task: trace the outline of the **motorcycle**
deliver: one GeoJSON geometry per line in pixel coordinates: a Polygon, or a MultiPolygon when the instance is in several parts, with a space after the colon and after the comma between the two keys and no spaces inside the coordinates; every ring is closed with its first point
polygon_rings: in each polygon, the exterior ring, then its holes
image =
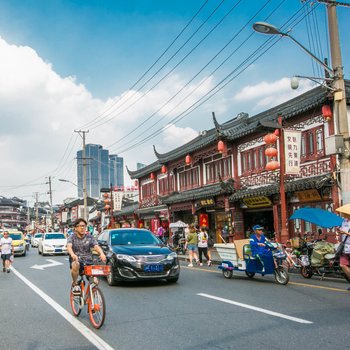
{"type": "Polygon", "coordinates": [[[172,238],[172,243],[170,247],[176,252],[184,255],[186,252],[185,246],[186,242],[185,235],[183,231],[175,231],[172,238]]]}
{"type": "Polygon", "coordinates": [[[343,271],[340,266],[340,254],[334,253],[334,246],[333,251],[325,254],[320,254],[318,251],[321,244],[326,242],[318,241],[313,243],[309,242],[305,243],[304,251],[307,253],[300,255],[301,263],[301,268],[300,272],[303,277],[309,279],[315,274],[321,275],[321,281],[326,275],[330,275],[336,277],[345,278],[349,283],[350,280],[346,274],[343,271]]]}

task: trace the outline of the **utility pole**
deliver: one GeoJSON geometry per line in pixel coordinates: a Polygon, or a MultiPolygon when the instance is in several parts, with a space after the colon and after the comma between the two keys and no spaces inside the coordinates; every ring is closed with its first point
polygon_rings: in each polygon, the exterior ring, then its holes
{"type": "Polygon", "coordinates": [[[38,208],[38,192],[35,192],[35,232],[38,232],[39,221],[38,208]]]}
{"type": "Polygon", "coordinates": [[[51,176],[48,177],[48,182],[45,184],[49,184],[49,190],[48,194],[50,195],[50,200],[51,216],[51,226],[53,230],[54,228],[54,217],[53,208],[52,193],[51,180],[51,176]]]}
{"type": "Polygon", "coordinates": [[[84,218],[87,222],[88,221],[87,204],[87,182],[86,155],[86,149],[85,138],[85,134],[89,132],[89,130],[85,131],[81,130],[74,130],[74,132],[76,132],[82,137],[83,143],[83,158],[82,156],[83,164],[83,190],[84,210],[84,218]]]}
{"type": "Polygon", "coordinates": [[[333,107],[335,131],[343,136],[344,140],[344,154],[340,156],[340,171],[341,193],[341,200],[343,205],[350,202],[350,179],[349,145],[349,137],[350,121],[347,112],[346,95],[342,62],[339,36],[338,23],[336,9],[337,4],[342,6],[342,3],[338,3],[334,1],[327,1],[327,6],[328,24],[330,44],[332,66],[334,73],[334,78],[333,87],[335,90],[334,94],[333,107]]]}

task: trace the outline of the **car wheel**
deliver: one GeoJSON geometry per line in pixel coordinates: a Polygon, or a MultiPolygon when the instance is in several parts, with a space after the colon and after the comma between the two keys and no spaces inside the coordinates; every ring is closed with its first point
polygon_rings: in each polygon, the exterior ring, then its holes
{"type": "Polygon", "coordinates": [[[112,264],[110,263],[107,264],[110,266],[110,273],[106,276],[107,282],[109,286],[114,286],[118,284],[116,280],[115,279],[115,275],[112,264]]]}
{"type": "Polygon", "coordinates": [[[22,255],[23,257],[26,256],[26,249],[25,249],[22,255]]]}
{"type": "Polygon", "coordinates": [[[172,284],[177,282],[179,278],[178,275],[177,277],[169,278],[166,279],[167,283],[172,284]]]}

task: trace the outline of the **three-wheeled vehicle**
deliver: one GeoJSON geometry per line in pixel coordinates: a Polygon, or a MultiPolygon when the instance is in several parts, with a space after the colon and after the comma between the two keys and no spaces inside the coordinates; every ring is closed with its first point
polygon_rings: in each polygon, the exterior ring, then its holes
{"type": "Polygon", "coordinates": [[[274,274],[275,280],[278,284],[286,285],[289,281],[289,276],[287,271],[283,268],[282,263],[286,256],[284,252],[278,249],[278,243],[266,242],[267,248],[272,251],[272,255],[262,258],[263,265],[259,259],[252,256],[249,241],[249,239],[244,239],[242,240],[235,240],[234,243],[217,243],[214,245],[222,261],[218,268],[222,270],[224,277],[230,279],[233,275],[233,271],[244,271],[249,278],[253,278],[257,272],[262,275],[274,274]],[[277,267],[275,269],[274,259],[276,261],[277,267]]]}

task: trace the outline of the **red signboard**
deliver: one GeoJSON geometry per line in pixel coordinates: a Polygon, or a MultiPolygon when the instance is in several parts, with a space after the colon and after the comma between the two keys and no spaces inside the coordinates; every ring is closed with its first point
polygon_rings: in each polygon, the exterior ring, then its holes
{"type": "Polygon", "coordinates": [[[209,227],[209,223],[208,214],[205,214],[203,213],[199,215],[199,223],[200,227],[209,227]]]}

